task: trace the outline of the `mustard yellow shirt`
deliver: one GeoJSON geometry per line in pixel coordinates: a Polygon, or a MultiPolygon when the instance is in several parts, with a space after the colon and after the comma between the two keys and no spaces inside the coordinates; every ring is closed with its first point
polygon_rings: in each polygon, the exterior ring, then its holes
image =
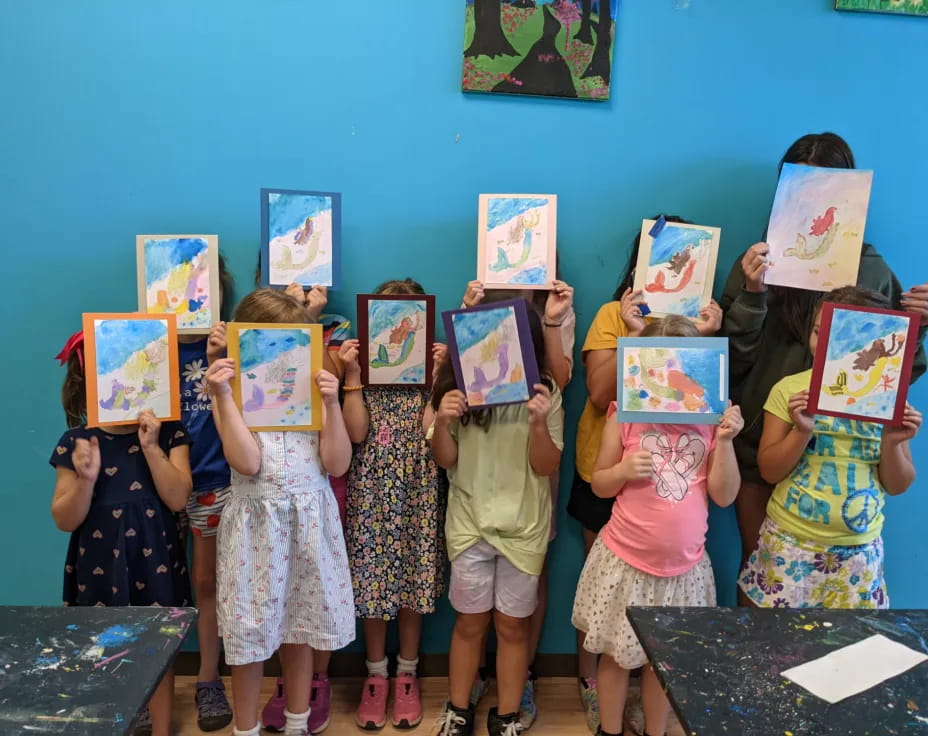
{"type": "MultiPolygon", "coordinates": [[[[882,533],[885,492],[877,474],[881,451],[882,427],[876,423],[816,415],[814,431],[798,465],[792,473],[777,485],[768,504],[767,513],[781,528],[801,539],[829,545],[851,546],[870,543],[882,533]]],[[[810,387],[811,370],[785,377],[773,386],[763,409],[792,426],[788,408],[789,397],[810,387]]]]}

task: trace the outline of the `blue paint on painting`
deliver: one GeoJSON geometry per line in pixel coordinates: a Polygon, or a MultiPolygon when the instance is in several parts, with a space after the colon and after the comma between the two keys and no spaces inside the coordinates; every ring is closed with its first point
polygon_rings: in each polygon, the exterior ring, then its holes
{"type": "Polygon", "coordinates": [[[520,271],[515,274],[509,279],[508,283],[518,285],[518,284],[535,285],[545,284],[547,280],[547,268],[538,266],[540,267],[534,267],[520,271]]]}
{"type": "Polygon", "coordinates": [[[875,339],[889,336],[896,332],[907,333],[910,321],[905,317],[837,309],[833,313],[832,323],[828,340],[827,361],[839,360],[851,353],[857,352],[871,346],[875,339]]]}
{"type": "Polygon", "coordinates": [[[685,348],[676,350],[681,368],[686,375],[700,385],[705,391],[705,399],[709,404],[709,411],[713,413],[723,413],[727,407],[727,401],[720,396],[720,359],[718,350],[708,349],[685,348]]]}
{"type": "Polygon", "coordinates": [[[145,269],[146,284],[149,286],[166,276],[179,265],[193,261],[197,256],[206,252],[208,247],[207,241],[202,238],[170,238],[166,239],[146,239],[144,243],[145,269]]]}
{"type": "Polygon", "coordinates": [[[138,638],[139,627],[129,626],[115,625],[106,629],[96,637],[96,643],[105,648],[116,647],[133,642],[138,638]]]}
{"type": "Polygon", "coordinates": [[[704,239],[712,240],[712,234],[709,230],[678,227],[669,223],[652,243],[650,252],[649,265],[654,266],[668,262],[672,255],[682,250],[688,245],[697,246],[704,239]]]}
{"type": "Polygon", "coordinates": [[[426,310],[426,303],[422,301],[390,300],[371,300],[368,306],[369,331],[371,337],[379,334],[385,330],[398,326],[404,317],[408,317],[415,324],[416,315],[420,314],[424,317],[426,310]]]}
{"type": "Polygon", "coordinates": [[[503,383],[498,385],[485,394],[485,401],[489,404],[495,404],[526,401],[530,398],[528,394],[528,388],[525,381],[521,381],[514,383],[503,383]]]}
{"type": "Polygon", "coordinates": [[[550,202],[547,198],[489,198],[487,208],[487,229],[490,230],[509,221],[533,208],[544,207],[550,202]]]}
{"type": "Polygon", "coordinates": [[[666,306],[666,310],[671,313],[684,316],[691,318],[699,317],[701,309],[701,299],[698,295],[681,299],[674,303],[666,306]]]}
{"type": "Polygon", "coordinates": [[[452,316],[455,336],[459,354],[463,353],[486,338],[488,334],[499,327],[503,321],[514,315],[513,308],[508,306],[497,309],[490,309],[460,312],[452,316]]]}
{"type": "Polygon", "coordinates": [[[324,212],[332,210],[332,198],[327,196],[298,194],[285,194],[272,192],[267,194],[269,207],[268,217],[269,231],[270,238],[275,238],[302,227],[307,217],[314,217],[324,212]]]}
{"type": "Polygon", "coordinates": [[[406,383],[411,384],[421,384],[425,382],[425,365],[420,363],[406,370],[397,377],[393,382],[400,384],[406,383]]]}
{"type": "Polygon", "coordinates": [[[315,266],[303,272],[294,278],[294,282],[306,287],[321,285],[331,285],[333,277],[333,269],[330,261],[328,264],[315,266]]]}
{"type": "Polygon", "coordinates": [[[125,364],[131,356],[142,350],[153,341],[166,337],[167,333],[167,321],[159,319],[148,320],[101,320],[95,325],[96,359],[98,373],[102,375],[109,373],[125,364]]]}
{"type": "Polygon", "coordinates": [[[311,340],[308,329],[272,329],[248,328],[240,332],[239,339],[240,370],[252,370],[257,366],[269,363],[289,351],[310,345],[311,340]]]}

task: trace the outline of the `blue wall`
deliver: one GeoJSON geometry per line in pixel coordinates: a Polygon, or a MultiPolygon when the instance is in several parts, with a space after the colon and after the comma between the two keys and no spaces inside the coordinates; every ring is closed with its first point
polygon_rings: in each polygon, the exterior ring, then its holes
{"type": "MultiPolygon", "coordinates": [[[[0,230],[8,295],[1,344],[17,358],[0,362],[7,414],[0,436],[5,481],[0,487],[4,515],[0,551],[5,566],[0,604],[56,604],[66,537],[55,530],[48,512],[54,475],[45,462],[63,425],[57,396],[63,373],[51,359],[86,311],[129,311],[135,308],[134,235],[141,232],[216,232],[242,286],[250,283],[259,235],[258,189],[262,186],[334,190],[344,192],[344,290],[333,296],[334,306],[353,314],[353,297],[389,277],[413,276],[438,296],[439,308],[453,308],[474,271],[477,194],[496,191],[558,192],[560,261],[564,277],[577,288],[578,344],[599,304],[608,299],[641,219],[661,209],[723,228],[722,278],[738,253],[762,233],[776,181],[776,160],[799,134],[832,128],[849,138],[862,166],[876,169],[868,235],[907,284],[927,280],[923,218],[928,108],[919,90],[928,61],[928,19],[834,13],[830,0],[690,0],[688,9],[675,0],[624,0],[619,10],[612,101],[604,104],[461,95],[462,2],[396,0],[390,3],[292,0],[163,0],[156,2],[46,0],[0,4],[0,230]]],[[[926,562],[927,483],[920,481],[905,497],[889,500],[886,533],[889,584],[895,606],[928,606],[921,575],[911,575],[926,562]]],[[[543,651],[572,651],[569,615],[582,547],[578,528],[561,513],[559,538],[552,549],[553,586],[543,651]]],[[[737,542],[731,513],[713,515],[711,552],[731,601],[737,542]]],[[[427,626],[426,650],[444,651],[451,617],[447,609],[427,626]]],[[[574,425],[583,401],[582,373],[568,392],[569,422],[574,425]]],[[[913,401],[928,408],[925,386],[917,387],[913,401]]]]}

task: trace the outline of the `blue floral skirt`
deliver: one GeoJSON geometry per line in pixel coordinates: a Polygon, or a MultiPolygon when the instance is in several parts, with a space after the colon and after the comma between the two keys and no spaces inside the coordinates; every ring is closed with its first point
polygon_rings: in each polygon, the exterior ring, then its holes
{"type": "Polygon", "coordinates": [[[767,516],[761,528],[757,546],[740,572],[739,585],[742,591],[760,607],[861,609],[889,609],[889,601],[884,578],[884,558],[883,543],[880,537],[867,544],[855,546],[830,546],[799,539],[781,528],[767,516]]]}

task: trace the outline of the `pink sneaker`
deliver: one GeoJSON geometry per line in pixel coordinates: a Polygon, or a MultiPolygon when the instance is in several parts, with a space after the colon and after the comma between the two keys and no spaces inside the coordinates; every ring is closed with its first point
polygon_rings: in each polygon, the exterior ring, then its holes
{"type": "Polygon", "coordinates": [[[261,720],[264,728],[269,731],[278,733],[282,733],[285,729],[286,723],[285,711],[286,707],[286,696],[283,679],[278,678],[275,690],[262,712],[261,720]]]}
{"type": "Polygon", "coordinates": [[[314,675],[310,695],[310,705],[311,711],[308,722],[309,733],[314,735],[322,732],[329,726],[330,712],[330,701],[331,689],[328,677],[314,675]]]}
{"type": "Polygon", "coordinates": [[[361,701],[357,711],[356,719],[358,726],[365,730],[378,730],[384,727],[386,720],[386,711],[388,691],[386,679],[379,675],[371,675],[365,681],[362,692],[361,701]]]}
{"type": "Polygon", "coordinates": [[[411,729],[417,726],[422,720],[422,710],[418,682],[416,675],[409,673],[401,673],[394,680],[393,716],[392,721],[394,727],[400,729],[411,729]]]}

